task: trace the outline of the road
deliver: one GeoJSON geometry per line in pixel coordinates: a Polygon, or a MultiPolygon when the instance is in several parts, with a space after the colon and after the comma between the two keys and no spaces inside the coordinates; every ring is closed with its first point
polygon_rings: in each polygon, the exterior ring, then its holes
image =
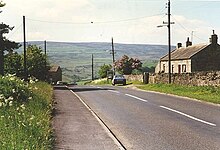
{"type": "Polygon", "coordinates": [[[147,92],[125,88],[117,86],[115,87],[110,86],[104,87],[92,87],[78,86],[70,88],[102,119],[102,120],[116,136],[126,149],[145,150],[220,150],[220,107],[218,106],[184,98],[155,93],[151,92],[147,92]]]}

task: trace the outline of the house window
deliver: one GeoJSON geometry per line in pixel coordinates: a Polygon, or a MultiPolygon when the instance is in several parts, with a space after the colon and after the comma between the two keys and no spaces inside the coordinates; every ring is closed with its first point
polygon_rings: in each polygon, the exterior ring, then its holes
{"type": "Polygon", "coordinates": [[[182,66],[182,72],[185,73],[186,71],[186,65],[184,63],[182,66]]]}
{"type": "Polygon", "coordinates": [[[165,64],[163,64],[163,70],[161,71],[165,72],[165,64]]]}
{"type": "Polygon", "coordinates": [[[181,65],[178,65],[178,73],[181,73],[181,65]]]}
{"type": "Polygon", "coordinates": [[[172,74],[174,71],[174,65],[172,65],[172,74]]]}

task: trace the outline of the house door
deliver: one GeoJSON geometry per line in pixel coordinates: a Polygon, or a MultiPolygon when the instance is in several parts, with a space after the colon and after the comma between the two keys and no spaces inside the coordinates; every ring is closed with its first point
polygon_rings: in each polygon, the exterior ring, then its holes
{"type": "Polygon", "coordinates": [[[178,65],[178,73],[181,73],[181,65],[178,65]]]}

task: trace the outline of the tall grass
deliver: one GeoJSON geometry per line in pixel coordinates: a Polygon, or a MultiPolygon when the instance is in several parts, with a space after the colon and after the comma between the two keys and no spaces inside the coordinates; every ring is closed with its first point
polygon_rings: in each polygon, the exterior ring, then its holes
{"type": "Polygon", "coordinates": [[[166,93],[173,94],[181,96],[184,96],[201,100],[218,104],[220,104],[220,87],[204,86],[186,86],[182,85],[166,84],[146,84],[148,85],[138,86],[140,89],[156,91],[166,93]]]}
{"type": "Polygon", "coordinates": [[[27,83],[15,77],[12,76],[0,77],[0,139],[0,150],[29,149],[45,150],[52,149],[52,144],[53,140],[50,120],[51,116],[52,100],[52,90],[51,86],[45,83],[41,82],[34,83],[31,80],[31,83],[27,83]]]}

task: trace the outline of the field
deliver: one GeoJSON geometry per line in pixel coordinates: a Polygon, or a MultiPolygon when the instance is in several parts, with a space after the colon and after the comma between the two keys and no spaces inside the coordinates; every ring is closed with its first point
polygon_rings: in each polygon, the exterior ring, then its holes
{"type": "MultiPolygon", "coordinates": [[[[111,50],[111,43],[74,43],[52,42],[47,42],[47,53],[49,57],[49,63],[54,64],[60,65],[63,71],[63,80],[68,81],[90,80],[91,76],[92,54],[94,55],[94,71],[95,77],[98,77],[98,71],[100,66],[104,64],[112,64],[112,55],[110,54],[111,50]]],[[[116,51],[115,58],[117,61],[121,56],[125,55],[136,58],[140,59],[144,65],[150,67],[155,66],[159,59],[161,57],[167,53],[167,46],[163,45],[159,45],[129,44],[121,44],[115,43],[115,53],[116,51]]],[[[40,46],[44,48],[43,42],[29,42],[29,44],[34,44],[40,46]]],[[[21,46],[19,52],[22,52],[23,48],[21,46]]]]}

